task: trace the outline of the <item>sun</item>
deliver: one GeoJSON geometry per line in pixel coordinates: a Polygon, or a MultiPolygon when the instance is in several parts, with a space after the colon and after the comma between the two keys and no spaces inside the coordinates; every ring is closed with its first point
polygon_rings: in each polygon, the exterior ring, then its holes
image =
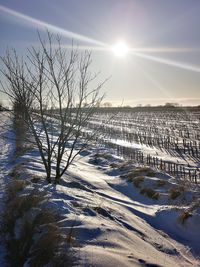
{"type": "Polygon", "coordinates": [[[124,57],[128,54],[129,50],[129,49],[125,42],[119,42],[115,44],[112,48],[112,52],[113,52],[115,56],[120,57],[124,57]]]}

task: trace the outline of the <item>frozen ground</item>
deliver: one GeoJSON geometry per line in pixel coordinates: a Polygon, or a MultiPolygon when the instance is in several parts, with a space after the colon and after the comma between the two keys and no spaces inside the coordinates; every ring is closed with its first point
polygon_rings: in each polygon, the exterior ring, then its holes
{"type": "Polygon", "coordinates": [[[143,144],[139,144],[135,142],[130,142],[122,140],[116,139],[110,139],[110,142],[118,145],[128,147],[142,151],[144,155],[150,155],[156,157],[165,161],[182,164],[182,165],[186,165],[190,164],[190,166],[195,167],[199,167],[199,160],[196,160],[186,157],[185,158],[183,154],[182,157],[175,155],[170,154],[167,150],[163,149],[162,150],[155,147],[151,147],[147,145],[143,144]]]}
{"type": "MultiPolygon", "coordinates": [[[[112,267],[133,266],[160,267],[158,266],[180,266],[184,267],[191,266],[200,266],[200,261],[197,259],[200,254],[200,211],[195,214],[183,224],[178,222],[179,211],[177,209],[177,202],[170,203],[164,196],[158,200],[150,199],[140,194],[137,188],[125,179],[120,177],[126,168],[122,171],[118,168],[111,168],[110,163],[122,164],[121,160],[113,157],[107,158],[100,157],[95,160],[91,150],[82,154],[71,166],[59,185],[51,185],[42,180],[36,184],[40,191],[44,190],[48,192],[49,198],[48,206],[56,210],[65,217],[59,222],[59,226],[67,231],[72,230],[73,240],[73,247],[76,252],[76,266],[112,267]]],[[[33,150],[28,152],[17,161],[22,164],[28,174],[44,177],[43,167],[39,155],[33,150]]],[[[2,193],[5,183],[4,177],[8,170],[8,155],[11,151],[13,145],[7,140],[1,138],[1,142],[3,149],[1,167],[3,169],[1,175],[1,191],[2,193]]],[[[23,172],[22,177],[27,178],[27,174],[23,172]]],[[[151,177],[150,183],[156,179],[156,177],[151,177]]],[[[171,179],[166,176],[165,179],[171,179]]]]}
{"type": "MultiPolygon", "coordinates": [[[[157,230],[152,227],[157,220],[154,220],[161,209],[166,209],[153,201],[148,201],[145,197],[141,197],[134,189],[132,185],[118,177],[109,175],[88,164],[87,156],[75,164],[70,168],[71,176],[75,175],[80,184],[91,190],[91,197],[88,196],[87,190],[78,190],[78,193],[70,192],[76,201],[80,203],[83,209],[77,219],[80,224],[75,228],[85,235],[89,234],[88,242],[81,251],[82,257],[86,259],[87,264],[95,266],[132,266],[156,264],[159,266],[184,266],[195,265],[195,263],[188,253],[188,249],[167,236],[164,233],[157,230]],[[91,239],[88,227],[92,230],[94,234],[91,239]],[[85,199],[84,203],[81,199],[85,199]]],[[[161,224],[161,228],[165,229],[167,225],[161,224]]],[[[174,233],[178,231],[175,228],[174,233]]],[[[187,237],[186,233],[183,238],[187,237]]],[[[176,221],[174,227],[176,227],[176,221]]]]}
{"type": "MultiPolygon", "coordinates": [[[[175,205],[168,204],[165,200],[156,201],[141,195],[135,187],[124,179],[120,178],[118,170],[111,169],[109,160],[99,159],[99,163],[94,162],[93,154],[85,153],[72,165],[60,184],[55,187],[42,182],[38,186],[49,193],[49,207],[57,209],[66,218],[58,224],[64,228],[69,229],[73,228],[74,243],[74,247],[77,253],[77,261],[76,266],[152,266],[200,266],[197,257],[200,253],[200,247],[199,243],[200,237],[200,225],[199,214],[189,218],[186,224],[182,225],[178,222],[178,212],[175,205]],[[191,249],[196,256],[192,256],[191,249]]],[[[37,174],[42,170],[40,159],[35,157],[34,161],[26,163],[28,171],[37,174]]],[[[26,160],[32,155],[25,155],[26,160]]],[[[116,158],[116,162],[120,161],[116,158]]]]}
{"type": "MultiPolygon", "coordinates": [[[[0,112],[0,224],[1,222],[3,207],[3,202],[5,190],[6,183],[8,182],[8,173],[10,170],[12,163],[11,164],[11,159],[14,147],[14,141],[13,143],[14,135],[12,131],[12,123],[8,115],[8,113],[4,112],[0,112]]],[[[4,258],[5,252],[3,244],[4,243],[2,239],[0,237],[0,266],[2,267],[5,265],[4,258]]]]}

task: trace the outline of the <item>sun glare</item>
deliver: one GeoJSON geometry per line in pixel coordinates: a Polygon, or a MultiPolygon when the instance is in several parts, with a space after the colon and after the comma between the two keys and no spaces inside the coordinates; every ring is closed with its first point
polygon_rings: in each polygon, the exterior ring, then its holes
{"type": "Polygon", "coordinates": [[[122,42],[120,42],[116,44],[112,47],[112,50],[115,56],[120,57],[124,57],[128,54],[129,50],[128,45],[127,47],[126,43],[122,42]]]}

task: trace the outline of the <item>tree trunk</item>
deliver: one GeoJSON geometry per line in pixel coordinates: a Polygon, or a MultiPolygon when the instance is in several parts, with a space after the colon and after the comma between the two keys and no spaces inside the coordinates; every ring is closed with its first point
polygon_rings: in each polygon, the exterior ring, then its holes
{"type": "Polygon", "coordinates": [[[46,177],[47,182],[50,183],[51,183],[51,169],[47,169],[46,172],[47,176],[46,177]]]}
{"type": "Polygon", "coordinates": [[[56,169],[55,184],[59,184],[60,178],[61,178],[60,169],[60,162],[61,161],[57,162],[56,169]]]}

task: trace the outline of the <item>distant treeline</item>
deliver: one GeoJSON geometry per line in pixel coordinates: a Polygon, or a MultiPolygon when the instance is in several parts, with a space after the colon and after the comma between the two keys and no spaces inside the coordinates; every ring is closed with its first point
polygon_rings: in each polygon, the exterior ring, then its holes
{"type": "Polygon", "coordinates": [[[147,106],[129,107],[128,106],[122,107],[102,107],[96,108],[97,110],[97,112],[146,112],[159,111],[157,112],[165,111],[170,112],[168,111],[185,112],[200,112],[200,105],[198,106],[147,106]]]}
{"type": "MultiPolygon", "coordinates": [[[[186,112],[184,113],[191,112],[200,112],[200,105],[196,106],[169,106],[163,105],[165,106],[143,106],[131,107],[127,106],[119,107],[93,107],[93,109],[96,109],[96,112],[105,113],[109,113],[128,112],[164,112],[162,111],[170,112],[174,111],[175,112],[186,112]]],[[[74,112],[78,109],[74,107],[75,108],[70,109],[70,112],[74,112]]],[[[84,110],[89,111],[87,110],[91,108],[83,107],[80,109],[82,110],[86,109],[84,110]]],[[[54,109],[54,112],[55,114],[59,112],[59,109],[54,109]]],[[[47,113],[50,111],[46,110],[46,114],[47,113]]],[[[52,110],[51,113],[52,115],[52,110]]]]}

